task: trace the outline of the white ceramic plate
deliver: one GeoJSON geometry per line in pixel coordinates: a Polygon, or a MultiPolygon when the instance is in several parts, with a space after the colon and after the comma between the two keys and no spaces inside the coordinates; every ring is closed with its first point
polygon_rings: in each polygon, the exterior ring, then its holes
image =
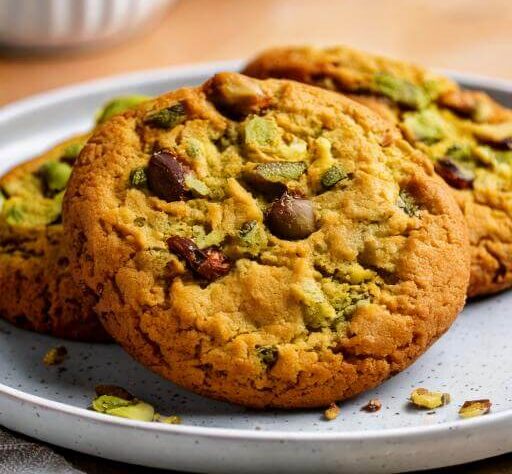
{"type": "MultiPolygon", "coordinates": [[[[48,442],[83,452],[131,463],[186,471],[230,473],[251,472],[341,472],[348,473],[395,472],[437,467],[466,462],[512,451],[512,343],[512,292],[472,303],[466,308],[450,331],[408,370],[396,376],[375,390],[343,404],[341,416],[333,422],[322,421],[322,410],[286,412],[258,412],[206,399],[185,391],[145,370],[114,345],[95,345],[65,342],[70,356],[63,366],[48,368],[42,364],[42,357],[48,349],[63,342],[16,329],[0,322],[0,424],[48,442]],[[137,422],[107,416],[86,410],[97,383],[119,384],[156,406],[158,413],[182,415],[183,424],[178,426],[137,422]],[[453,403],[432,413],[408,408],[407,398],[411,390],[419,386],[451,392],[453,403]],[[456,413],[463,400],[489,398],[493,401],[492,413],[479,418],[461,421],[456,413]],[[371,415],[359,409],[373,396],[384,402],[382,410],[371,415]]],[[[216,71],[239,68],[240,62],[230,62],[145,72],[93,82],[40,95],[3,108],[0,112],[0,172],[46,148],[57,140],[89,127],[95,110],[106,99],[119,94],[134,92],[153,95],[180,86],[200,83],[216,71]]],[[[512,83],[460,76],[454,76],[467,85],[485,87],[512,106],[512,83]]]]}

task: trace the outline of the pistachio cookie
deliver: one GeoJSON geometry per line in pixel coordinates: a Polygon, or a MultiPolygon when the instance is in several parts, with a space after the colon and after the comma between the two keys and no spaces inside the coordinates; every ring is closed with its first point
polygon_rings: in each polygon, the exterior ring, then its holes
{"type": "Polygon", "coordinates": [[[468,240],[462,214],[427,160],[403,139],[395,128],[368,109],[340,95],[295,82],[275,80],[260,81],[233,73],[222,73],[200,87],[179,89],[115,118],[97,130],[80,155],[64,199],[64,225],[73,248],[71,253],[73,274],[99,296],[96,309],[107,331],[146,367],[187,388],[204,395],[253,407],[315,407],[348,397],[375,386],[410,364],[449,327],[464,303],[469,274],[468,240]]]}
{"type": "MultiPolygon", "coordinates": [[[[41,156],[16,167],[0,178],[0,315],[5,319],[21,327],[66,338],[90,341],[102,341],[110,339],[102,327],[92,309],[95,302],[95,295],[84,293],[73,281],[69,271],[61,220],[61,209],[64,190],[72,170],[73,163],[87,139],[87,135],[74,137],[56,146],[41,156]]],[[[108,103],[97,117],[98,122],[103,122],[116,113],[134,105],[134,99],[139,101],[143,98],[130,96],[116,99],[108,103]]]]}
{"type": "Polygon", "coordinates": [[[447,78],[433,74],[417,66],[342,47],[319,49],[304,47],[270,49],[247,66],[245,73],[260,78],[272,77],[292,79],[344,93],[372,108],[388,119],[399,124],[410,143],[427,154],[435,164],[436,171],[449,185],[465,216],[469,229],[472,259],[470,284],[468,290],[469,297],[493,293],[512,286],[512,111],[500,105],[483,92],[463,89],[447,78]]]}

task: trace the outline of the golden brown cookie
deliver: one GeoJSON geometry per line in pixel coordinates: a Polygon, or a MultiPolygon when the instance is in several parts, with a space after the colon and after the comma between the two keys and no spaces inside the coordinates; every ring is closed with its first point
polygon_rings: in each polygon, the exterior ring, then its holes
{"type": "Polygon", "coordinates": [[[245,73],[260,78],[272,77],[293,79],[346,94],[372,108],[388,119],[399,124],[409,142],[427,154],[435,164],[436,171],[450,186],[465,216],[469,229],[472,256],[471,277],[467,295],[474,296],[497,292],[512,285],[512,111],[500,105],[483,92],[464,90],[447,78],[432,73],[418,66],[377,56],[343,47],[336,47],[321,49],[306,47],[289,47],[270,50],[259,56],[246,67],[245,73]]]}
{"type": "Polygon", "coordinates": [[[61,205],[64,188],[71,172],[71,162],[85,142],[87,136],[77,136],[58,145],[38,158],[16,167],[0,179],[1,196],[0,215],[0,315],[5,319],[21,327],[66,338],[90,341],[101,341],[109,339],[92,310],[95,299],[93,294],[85,294],[74,283],[69,272],[61,222],[61,205]]]}
{"type": "Polygon", "coordinates": [[[71,258],[74,276],[98,295],[97,311],[110,334],[146,367],[199,394],[255,407],[310,407],[327,405],[375,386],[409,365],[449,327],[464,303],[469,274],[468,240],[462,215],[445,184],[434,173],[428,160],[403,140],[395,128],[368,109],[340,95],[290,81],[260,81],[230,72],[217,75],[201,87],[176,90],[114,119],[97,130],[80,155],[64,201],[64,225],[72,246],[71,258]]]}
{"type": "MultiPolygon", "coordinates": [[[[92,308],[96,300],[93,293],[85,292],[74,283],[69,272],[66,245],[61,222],[61,207],[65,188],[71,172],[73,164],[89,135],[81,135],[69,139],[36,158],[14,168],[0,179],[0,316],[21,327],[63,338],[91,341],[111,340],[99,322],[92,308]]],[[[115,98],[106,104],[98,114],[97,122],[102,123],[114,115],[136,105],[149,97],[131,95],[115,98]]]]}

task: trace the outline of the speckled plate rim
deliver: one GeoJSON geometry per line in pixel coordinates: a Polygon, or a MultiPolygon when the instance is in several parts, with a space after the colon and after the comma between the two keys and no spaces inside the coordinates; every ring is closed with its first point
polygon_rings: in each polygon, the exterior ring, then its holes
{"type": "MultiPolygon", "coordinates": [[[[132,429],[138,432],[165,433],[171,435],[214,440],[236,440],[240,442],[256,443],[286,440],[288,442],[309,441],[315,443],[324,441],[329,443],[341,441],[349,444],[364,441],[374,445],[384,442],[407,446],[420,440],[435,437],[441,442],[449,433],[458,432],[461,438],[468,438],[477,433],[481,435],[490,434],[496,439],[499,433],[509,432],[512,426],[512,409],[490,414],[480,418],[448,422],[427,426],[418,426],[377,430],[360,430],[348,432],[328,433],[292,432],[274,430],[262,431],[253,431],[245,429],[201,427],[191,426],[154,424],[104,416],[86,409],[76,407],[30,394],[0,383],[0,396],[17,404],[30,406],[35,410],[41,410],[60,414],[81,421],[89,420],[110,429],[132,429]]],[[[157,84],[166,78],[171,77],[175,80],[186,80],[197,75],[209,75],[222,70],[238,70],[243,63],[240,59],[141,71],[78,84],[37,95],[3,106],[0,110],[0,126],[27,113],[33,113],[49,105],[56,106],[72,99],[94,92],[108,91],[120,84],[125,88],[131,86],[157,84]]],[[[444,71],[456,80],[470,86],[489,88],[512,94],[512,82],[490,78],[444,71]]],[[[494,454],[499,454],[511,449],[507,444],[491,454],[474,454],[465,458],[477,459],[494,454]]]]}
{"type": "Polygon", "coordinates": [[[171,432],[198,435],[204,437],[214,437],[252,439],[276,440],[285,438],[304,441],[313,440],[317,441],[326,440],[374,439],[394,437],[398,436],[431,435],[448,430],[471,431],[477,428],[486,428],[498,422],[512,422],[512,410],[507,410],[497,413],[490,413],[485,416],[426,426],[420,426],[375,430],[361,430],[337,433],[297,433],[286,431],[271,430],[265,431],[251,431],[247,429],[240,429],[201,427],[152,423],[107,416],[87,409],[76,407],[37,396],[0,384],[0,394],[53,411],[62,412],[73,416],[90,418],[101,423],[112,425],[119,425],[136,428],[141,430],[171,432]]]}

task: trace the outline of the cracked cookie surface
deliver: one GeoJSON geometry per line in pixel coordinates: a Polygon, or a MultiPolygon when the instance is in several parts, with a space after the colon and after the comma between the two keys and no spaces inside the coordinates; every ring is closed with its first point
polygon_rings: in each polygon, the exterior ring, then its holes
{"type": "Polygon", "coordinates": [[[448,78],[433,74],[418,66],[377,56],[343,47],[335,47],[322,49],[307,47],[287,47],[270,50],[259,56],[246,67],[245,73],[260,78],[274,77],[292,79],[347,94],[376,111],[389,120],[398,124],[411,144],[426,153],[435,164],[436,171],[450,186],[468,224],[472,256],[470,284],[468,288],[468,297],[496,292],[512,286],[512,111],[500,105],[483,92],[462,89],[448,78]]]}
{"type": "Polygon", "coordinates": [[[0,316],[20,327],[65,338],[89,341],[101,341],[110,339],[92,310],[95,301],[93,295],[85,295],[73,282],[65,249],[61,220],[61,208],[63,192],[71,171],[71,164],[88,137],[79,135],[61,143],[39,157],[15,167],[0,179],[0,316]]]}
{"type": "Polygon", "coordinates": [[[99,296],[96,309],[107,331],[131,354],[150,369],[197,393],[249,406],[290,408],[324,406],[371,388],[410,364],[449,327],[464,303],[469,274],[468,234],[460,210],[426,158],[404,140],[394,127],[369,110],[337,94],[289,81],[260,81],[233,73],[222,73],[200,87],[176,90],[112,120],[96,131],[77,160],[64,201],[64,225],[72,246],[71,258],[74,276],[99,296]]]}

